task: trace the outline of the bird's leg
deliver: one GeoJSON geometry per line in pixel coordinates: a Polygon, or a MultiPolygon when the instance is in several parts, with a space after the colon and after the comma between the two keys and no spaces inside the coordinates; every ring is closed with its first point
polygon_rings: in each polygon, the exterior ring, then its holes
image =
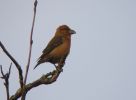
{"type": "Polygon", "coordinates": [[[55,65],[57,64],[53,64],[55,67],[57,71],[62,72],[63,70],[59,68],[58,69],[59,64],[55,65]]]}
{"type": "Polygon", "coordinates": [[[59,72],[63,72],[63,69],[59,66],[63,66],[63,65],[59,63],[56,65],[55,63],[54,65],[57,71],[59,72]]]}
{"type": "Polygon", "coordinates": [[[57,67],[56,67],[58,71],[63,72],[62,66],[63,67],[65,63],[65,59],[62,57],[59,62],[57,67]]]}
{"type": "Polygon", "coordinates": [[[57,65],[55,64],[53,64],[55,67],[57,70],[57,65]]]}

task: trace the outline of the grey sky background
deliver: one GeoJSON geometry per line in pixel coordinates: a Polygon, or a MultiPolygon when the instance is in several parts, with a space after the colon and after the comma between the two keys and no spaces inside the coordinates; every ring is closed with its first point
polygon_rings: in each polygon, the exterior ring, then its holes
{"type": "MultiPolygon", "coordinates": [[[[38,100],[39,96],[41,100],[59,100],[57,99],[64,100],[136,100],[136,33],[136,0],[38,0],[37,12],[33,38],[34,42],[33,46],[31,64],[27,83],[31,82],[46,73],[53,70],[54,66],[48,63],[40,65],[35,71],[33,68],[36,63],[36,59],[40,56],[42,51],[46,46],[48,42],[53,36],[56,29],[59,25],[66,24],[75,30],[76,30],[77,34],[72,36],[72,41],[71,52],[67,59],[65,67],[63,72],[60,76],[56,82],[50,85],[43,85],[36,88],[31,91],[27,94],[27,100],[38,100]]],[[[24,71],[26,65],[28,56],[29,38],[31,26],[33,11],[33,0],[0,0],[0,39],[8,50],[18,61],[22,66],[24,71]]],[[[16,89],[19,88],[18,79],[18,74],[16,69],[13,64],[10,80],[10,91],[11,95],[15,93],[16,89]]],[[[0,63],[3,67],[4,71],[7,72],[11,61],[9,59],[0,48],[0,63]]],[[[0,82],[0,100],[6,100],[5,88],[1,79],[0,82]]]]}

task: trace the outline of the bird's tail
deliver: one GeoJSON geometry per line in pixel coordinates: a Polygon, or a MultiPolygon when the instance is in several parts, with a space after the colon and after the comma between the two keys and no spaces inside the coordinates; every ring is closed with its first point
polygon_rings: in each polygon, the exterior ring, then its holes
{"type": "Polygon", "coordinates": [[[39,65],[45,62],[45,57],[43,60],[42,56],[38,58],[37,63],[34,68],[34,69],[39,65]]]}
{"type": "Polygon", "coordinates": [[[33,70],[40,64],[38,63],[37,63],[34,68],[33,70]]]}
{"type": "Polygon", "coordinates": [[[40,56],[37,60],[37,63],[33,69],[34,70],[39,64],[40,66],[40,62],[41,58],[40,56]]]}

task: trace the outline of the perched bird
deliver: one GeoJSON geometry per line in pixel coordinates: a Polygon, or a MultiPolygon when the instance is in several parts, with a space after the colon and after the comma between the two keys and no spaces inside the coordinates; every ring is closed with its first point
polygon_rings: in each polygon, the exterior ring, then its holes
{"type": "Polygon", "coordinates": [[[75,31],[71,29],[66,25],[63,25],[59,26],[56,30],[56,31],[55,35],[48,44],[47,47],[43,50],[42,54],[39,58],[35,67],[34,68],[34,69],[39,65],[45,62],[49,62],[55,65],[56,67],[56,64],[60,64],[58,63],[62,60],[61,59],[65,60],[68,55],[70,51],[71,39],[71,35],[76,33],[75,31]]]}

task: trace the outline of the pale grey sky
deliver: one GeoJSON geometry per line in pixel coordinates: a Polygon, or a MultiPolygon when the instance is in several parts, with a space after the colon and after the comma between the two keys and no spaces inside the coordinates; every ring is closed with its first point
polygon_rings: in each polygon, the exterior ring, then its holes
{"type": "MultiPolygon", "coordinates": [[[[136,100],[136,0],[38,0],[37,13],[35,26],[34,31],[33,39],[34,41],[32,53],[32,57],[28,80],[27,82],[31,82],[39,77],[44,74],[54,69],[54,66],[48,63],[40,65],[36,70],[33,70],[34,65],[36,64],[36,60],[40,55],[42,51],[46,46],[48,42],[54,34],[55,30],[59,25],[66,24],[75,30],[76,30],[77,34],[72,36],[72,43],[71,52],[66,62],[63,73],[60,76],[56,82],[50,85],[43,85],[36,88],[31,91],[27,94],[27,100],[38,100],[39,96],[41,100],[59,100],[57,99],[64,100],[136,100]]],[[[24,71],[27,62],[30,30],[31,26],[33,11],[33,0],[0,0],[0,39],[4,44],[9,51],[18,61],[22,66],[24,71]]],[[[18,74],[16,69],[13,64],[10,80],[10,93],[13,94],[19,86],[18,81],[18,74]]],[[[5,72],[7,71],[11,61],[9,59],[0,48],[0,64],[2,65],[5,72]]],[[[6,98],[4,85],[2,80],[0,80],[0,100],[5,100],[6,98]]]]}

